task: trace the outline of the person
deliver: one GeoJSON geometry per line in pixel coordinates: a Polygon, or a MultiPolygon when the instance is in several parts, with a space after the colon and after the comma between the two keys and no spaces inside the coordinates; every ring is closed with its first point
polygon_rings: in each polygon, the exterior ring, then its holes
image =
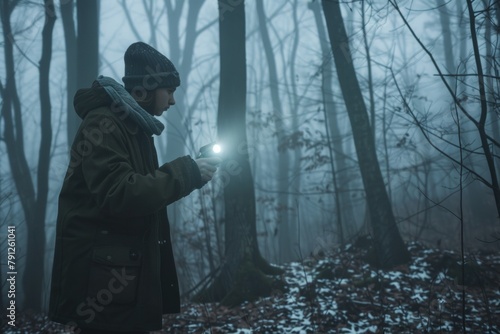
{"type": "Polygon", "coordinates": [[[162,314],[180,312],[179,284],[173,255],[166,206],[204,186],[213,176],[221,159],[215,157],[195,159],[184,156],[159,166],[152,135],[160,135],[165,126],[153,116],[159,116],[175,103],[174,92],[180,84],[179,74],[170,59],[142,41],[129,46],[124,55],[125,67],[124,86],[109,77],[99,76],[88,89],[79,89],[74,98],[75,109],[82,121],[72,144],[69,164],[59,197],[55,247],[49,308],[49,319],[76,328],[75,333],[145,333],[162,328],[162,314]]]}

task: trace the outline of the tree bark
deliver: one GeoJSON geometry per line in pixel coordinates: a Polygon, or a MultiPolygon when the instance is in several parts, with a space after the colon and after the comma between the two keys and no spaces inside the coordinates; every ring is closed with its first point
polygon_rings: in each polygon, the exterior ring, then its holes
{"type": "Polygon", "coordinates": [[[376,153],[367,111],[356,75],[349,48],[349,44],[342,17],[339,2],[332,0],[323,0],[322,3],[329,36],[341,88],[351,124],[357,154],[369,209],[371,224],[373,230],[376,261],[380,268],[389,268],[409,262],[410,256],[398,230],[384,183],[376,153]]]}
{"type": "Polygon", "coordinates": [[[225,161],[221,167],[221,173],[227,177],[224,187],[225,225],[225,261],[218,275],[210,287],[198,294],[195,299],[201,301],[220,301],[226,305],[236,305],[246,300],[252,300],[261,296],[269,295],[271,291],[271,279],[264,274],[274,274],[282,272],[270,266],[261,256],[257,242],[256,226],[255,193],[247,149],[248,145],[246,131],[246,95],[245,16],[244,1],[219,0],[220,64],[221,74],[219,98],[219,107],[217,121],[219,138],[224,145],[225,161]]]}
{"type": "MultiPolygon", "coordinates": [[[[99,0],[77,0],[77,24],[78,28],[77,39],[77,59],[78,63],[77,68],[77,88],[89,87],[97,77],[99,69],[99,0]]],[[[77,118],[77,129],[80,122],[81,121],[77,118]]]]}
{"type": "Polygon", "coordinates": [[[73,108],[73,99],[77,89],[77,37],[74,19],[74,7],[75,5],[74,0],[69,0],[65,2],[62,2],[60,8],[64,34],[67,75],[66,81],[67,83],[67,130],[68,148],[70,148],[77,131],[79,123],[79,119],[73,108]]]}

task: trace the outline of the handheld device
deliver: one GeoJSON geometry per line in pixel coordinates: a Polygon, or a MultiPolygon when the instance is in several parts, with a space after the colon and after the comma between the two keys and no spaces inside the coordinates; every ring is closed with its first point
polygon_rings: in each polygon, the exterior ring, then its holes
{"type": "Polygon", "coordinates": [[[199,155],[198,153],[198,158],[204,158],[220,156],[222,149],[219,143],[211,143],[200,148],[199,155]]]}

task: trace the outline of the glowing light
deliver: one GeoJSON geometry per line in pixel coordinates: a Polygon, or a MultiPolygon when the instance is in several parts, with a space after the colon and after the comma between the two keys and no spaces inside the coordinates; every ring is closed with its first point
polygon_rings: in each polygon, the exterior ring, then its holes
{"type": "Polygon", "coordinates": [[[213,152],[216,153],[220,153],[222,149],[220,145],[218,144],[214,144],[212,148],[213,152]]]}

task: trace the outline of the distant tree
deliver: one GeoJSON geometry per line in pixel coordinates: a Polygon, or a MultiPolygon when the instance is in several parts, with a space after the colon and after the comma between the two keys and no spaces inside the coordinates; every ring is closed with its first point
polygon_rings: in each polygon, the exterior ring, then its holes
{"type": "MultiPolygon", "coordinates": [[[[178,68],[182,87],[189,87],[189,80],[195,53],[195,47],[197,39],[204,31],[217,22],[216,18],[198,29],[199,14],[206,0],[191,1],[175,0],[164,0],[166,11],[168,34],[169,57],[178,68]],[[183,22],[183,11],[187,4],[187,20],[183,22]]],[[[163,149],[163,155],[167,161],[185,154],[187,146],[192,142],[191,131],[190,131],[193,113],[196,109],[197,99],[192,100],[190,105],[186,92],[188,88],[184,88],[176,90],[176,106],[166,114],[167,125],[167,135],[160,144],[163,149]]],[[[211,228],[209,216],[205,206],[205,200],[201,191],[199,197],[203,212],[204,236],[205,243],[199,246],[205,248],[201,254],[206,255],[211,272],[215,269],[216,264],[212,240],[210,233],[211,228]]],[[[181,203],[177,202],[169,206],[169,214],[173,217],[172,222],[175,226],[181,226],[185,217],[182,216],[181,203]]],[[[173,238],[177,237],[176,231],[173,227],[173,238]]],[[[182,269],[181,275],[188,274],[182,269]]]]}
{"type": "MultiPolygon", "coordinates": [[[[187,87],[189,76],[194,55],[194,47],[197,37],[205,28],[197,30],[198,16],[205,0],[187,2],[182,0],[164,0],[163,5],[166,19],[168,47],[168,57],[178,69],[181,80],[181,87],[187,87]],[[183,24],[183,13],[187,4],[187,21],[183,24]],[[182,41],[184,38],[184,46],[182,41]]],[[[188,136],[185,120],[190,119],[189,114],[190,110],[184,93],[185,89],[177,89],[176,94],[176,106],[166,115],[167,123],[167,135],[165,141],[158,137],[159,152],[167,161],[172,160],[184,154],[186,149],[186,140],[188,136]]],[[[158,33],[162,16],[160,16],[154,2],[142,1],[143,8],[147,18],[149,38],[148,43],[158,49],[158,33]]],[[[137,27],[137,20],[131,13],[125,0],[121,0],[121,5],[134,35],[137,40],[146,40],[144,30],[137,27]]],[[[177,203],[168,208],[175,215],[174,223],[179,220],[176,215],[180,214],[177,203]]]]}
{"type": "MultiPolygon", "coordinates": [[[[189,86],[190,75],[194,59],[196,42],[199,36],[207,29],[217,22],[216,19],[198,28],[198,18],[202,7],[206,0],[189,1],[179,0],[163,0],[165,5],[168,31],[168,40],[169,52],[168,56],[178,69],[181,80],[181,87],[176,92],[176,105],[166,113],[167,128],[166,137],[158,139],[160,151],[167,162],[185,154],[187,148],[192,141],[190,129],[193,113],[196,109],[197,99],[189,101],[186,92],[189,86]],[[182,14],[186,5],[188,6],[186,20],[184,24],[182,14]]],[[[173,225],[173,238],[177,238],[175,226],[180,226],[183,220],[181,207],[182,203],[177,202],[167,208],[173,225]]],[[[211,245],[206,245],[209,264],[212,267],[214,263],[211,245]]],[[[211,86],[208,85],[200,90],[201,92],[211,86]]],[[[205,226],[205,231],[209,231],[209,227],[205,226]]]]}
{"type": "MultiPolygon", "coordinates": [[[[205,0],[192,1],[172,0],[164,0],[167,14],[168,38],[170,52],[169,57],[179,68],[182,86],[187,88],[192,67],[195,44],[198,36],[212,24],[197,29],[198,18],[201,8],[204,4],[205,0]],[[185,4],[189,5],[187,11],[187,21],[184,29],[181,24],[182,13],[185,4]],[[183,34],[185,43],[181,43],[183,34]]],[[[189,121],[192,111],[183,90],[178,90],[175,108],[168,113],[166,117],[168,122],[166,142],[166,159],[171,160],[184,154],[186,150],[186,144],[189,135],[187,121],[189,121]]]]}
{"type": "MultiPolygon", "coordinates": [[[[476,81],[477,84],[476,89],[477,108],[466,108],[464,101],[458,97],[453,88],[449,85],[445,75],[436,61],[434,56],[418,37],[405,17],[402,13],[400,8],[393,0],[388,1],[395,8],[403,22],[422,49],[427,54],[453,101],[454,105],[457,109],[474,128],[480,143],[480,147],[472,151],[459,145],[458,150],[464,150],[477,156],[480,151],[488,170],[488,176],[483,176],[481,172],[455,158],[446,152],[430,139],[429,135],[429,131],[415,115],[410,107],[408,110],[415,122],[431,145],[441,153],[457,165],[462,167],[481,182],[492,190],[498,215],[497,220],[500,215],[500,189],[494,155],[492,151],[493,147],[500,148],[500,143],[493,137],[489,133],[487,126],[487,120],[489,117],[489,108],[496,108],[499,106],[493,101],[488,101],[486,78],[483,68],[483,63],[478,36],[478,26],[476,22],[477,11],[475,11],[472,0],[466,0],[466,4],[469,21],[469,29],[471,38],[474,64],[476,81]],[[474,115],[478,109],[478,116],[474,115]]],[[[481,10],[491,10],[492,5],[481,10]]],[[[451,144],[447,140],[446,145],[451,144]]],[[[406,107],[408,102],[404,101],[406,107]]]]}
{"type": "Polygon", "coordinates": [[[323,105],[326,120],[325,124],[329,138],[329,149],[333,157],[331,164],[335,201],[337,209],[337,223],[340,243],[343,244],[346,239],[354,235],[355,231],[354,227],[356,220],[351,199],[349,169],[343,142],[344,138],[339,123],[339,112],[334,99],[333,83],[334,71],[334,65],[324,21],[321,15],[321,4],[318,2],[311,2],[308,7],[313,11],[318,35],[321,45],[321,50],[322,60],[320,69],[322,82],[321,86],[323,105]]]}
{"type": "MultiPolygon", "coordinates": [[[[300,35],[300,29],[294,29],[296,30],[293,36],[293,46],[290,52],[290,63],[288,67],[289,69],[290,84],[286,87],[289,100],[289,105],[294,106],[294,108],[290,108],[291,112],[291,127],[292,133],[298,134],[300,125],[299,107],[301,98],[298,93],[296,67],[297,69],[297,57],[300,35]]],[[[302,233],[297,229],[299,218],[298,205],[293,205],[293,203],[298,203],[299,201],[301,185],[301,177],[292,177],[292,180],[290,188],[295,194],[291,199],[292,205],[289,216],[288,214],[290,228],[298,232],[291,232],[291,240],[288,241],[292,243],[292,245],[296,243],[300,248],[301,246],[298,234],[302,233]]],[[[292,176],[301,174],[301,166],[302,150],[297,148],[293,152],[293,162],[290,174],[292,176]]],[[[298,7],[300,2],[299,0],[295,0],[291,2],[292,8],[293,27],[299,27],[299,11],[298,7]]],[[[296,248],[292,250],[296,252],[296,248]]]]}
{"type": "Polygon", "coordinates": [[[269,265],[262,257],[258,248],[256,228],[255,195],[247,148],[246,121],[246,101],[245,12],[244,1],[220,0],[219,4],[220,58],[220,79],[219,108],[217,122],[219,139],[225,143],[226,161],[221,168],[223,173],[229,177],[224,186],[225,228],[225,260],[217,276],[210,286],[199,293],[194,299],[204,301],[220,301],[226,305],[236,305],[245,300],[250,300],[271,293],[271,279],[264,274],[275,274],[283,272],[269,265]]]}
{"type": "MultiPolygon", "coordinates": [[[[214,73],[212,77],[207,78],[204,85],[196,93],[188,96],[186,92],[190,86],[189,81],[196,52],[195,51],[196,42],[202,33],[219,21],[214,19],[200,27],[198,19],[205,0],[194,1],[174,0],[154,1],[142,1],[143,8],[147,21],[147,29],[138,26],[141,22],[128,7],[129,1],[121,0],[120,5],[136,40],[147,40],[154,48],[159,48],[159,42],[166,37],[161,32],[166,24],[168,52],[165,53],[178,69],[181,80],[181,85],[176,91],[176,104],[164,116],[167,123],[166,136],[162,136],[155,139],[160,159],[167,161],[172,160],[179,156],[186,154],[186,149],[193,146],[193,134],[190,128],[193,122],[193,112],[196,111],[204,92],[210,89],[211,85],[219,76],[214,73]]],[[[185,253],[182,232],[187,230],[185,222],[193,218],[188,215],[183,216],[184,211],[182,209],[186,202],[182,201],[171,204],[168,209],[171,220],[171,229],[174,247],[179,260],[192,257],[192,253],[185,253]],[[176,238],[180,242],[175,242],[176,238]]],[[[208,259],[208,263],[211,269],[216,266],[216,257],[213,252],[210,232],[212,227],[217,228],[211,224],[207,210],[201,209],[200,214],[204,216],[201,220],[204,225],[205,243],[194,242],[198,248],[206,247],[200,254],[208,259]]],[[[187,276],[180,281],[189,282],[193,274],[183,266],[179,266],[179,276],[187,276]]],[[[205,264],[203,259],[197,260],[197,266],[200,270],[205,264]]],[[[200,204],[204,206],[203,192],[199,192],[200,204]]],[[[198,217],[192,220],[198,221],[198,217]]]]}
{"type": "Polygon", "coordinates": [[[49,76],[52,52],[52,33],[56,18],[53,0],[44,0],[45,21],[42,33],[42,52],[39,64],[39,84],[41,115],[41,137],[36,178],[37,185],[35,187],[24,149],[24,133],[20,101],[16,85],[13,47],[14,43],[14,36],[12,32],[10,19],[12,13],[19,1],[1,1],[0,11],[4,41],[5,67],[7,73],[5,90],[3,94],[2,116],[4,120],[4,132],[3,136],[6,146],[9,160],[10,168],[21,203],[27,226],[27,239],[26,262],[23,285],[25,297],[24,304],[24,309],[41,310],[45,259],[45,221],[48,191],[48,178],[50,162],[50,153],[52,138],[50,92],[49,76]]]}
{"type": "MultiPolygon", "coordinates": [[[[456,69],[453,54],[453,46],[451,26],[450,19],[450,12],[447,8],[447,5],[444,0],[435,0],[438,7],[441,26],[443,41],[443,46],[445,58],[446,70],[450,75],[456,73],[456,69]]],[[[451,85],[456,79],[451,76],[448,78],[451,85]]]]}
{"type": "Polygon", "coordinates": [[[288,215],[289,205],[289,198],[288,194],[289,190],[289,178],[290,162],[288,150],[282,149],[287,130],[285,125],[282,105],[279,90],[279,83],[276,62],[274,56],[273,48],[267,27],[267,20],[265,12],[263,0],[257,0],[256,5],[259,25],[259,29],[268,66],[269,81],[269,85],[271,96],[272,114],[274,119],[278,144],[277,149],[278,168],[277,169],[277,189],[278,193],[277,210],[277,219],[279,242],[279,260],[282,262],[288,262],[294,258],[292,244],[295,240],[292,225],[288,215]]]}
{"type": "Polygon", "coordinates": [[[463,3],[463,0],[456,0],[456,16],[458,19],[457,23],[459,32],[459,63],[457,64],[458,72],[463,77],[458,77],[457,84],[457,96],[465,96],[467,92],[467,85],[466,83],[467,77],[462,75],[467,73],[467,47],[469,40],[467,36],[467,30],[468,20],[467,16],[463,14],[466,8],[463,3]]]}
{"type": "Polygon", "coordinates": [[[390,268],[410,261],[410,256],[397,227],[378,161],[367,111],[356,75],[349,48],[349,43],[344,25],[339,2],[334,0],[322,0],[323,9],[340,85],[343,95],[351,125],[368,207],[371,225],[374,236],[374,243],[378,265],[384,268],[390,268]]]}

